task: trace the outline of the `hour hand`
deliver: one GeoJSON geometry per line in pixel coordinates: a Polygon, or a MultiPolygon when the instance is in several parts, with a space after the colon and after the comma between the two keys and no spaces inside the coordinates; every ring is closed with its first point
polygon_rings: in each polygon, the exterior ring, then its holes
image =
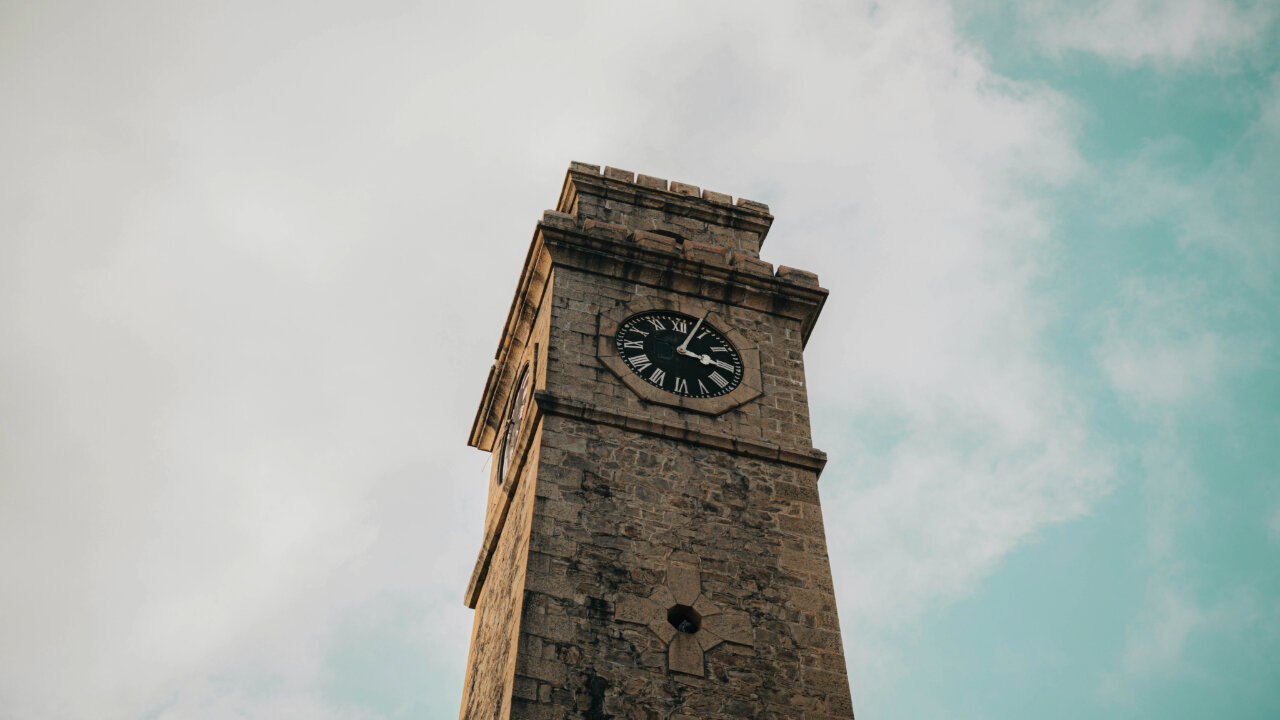
{"type": "Polygon", "coordinates": [[[698,359],[702,359],[704,356],[694,352],[687,350],[683,345],[676,348],[676,353],[682,355],[698,359]]]}

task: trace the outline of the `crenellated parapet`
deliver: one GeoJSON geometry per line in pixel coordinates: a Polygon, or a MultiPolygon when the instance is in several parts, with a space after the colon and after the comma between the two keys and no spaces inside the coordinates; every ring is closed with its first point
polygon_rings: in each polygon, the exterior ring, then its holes
{"type": "Polygon", "coordinates": [[[641,231],[666,236],[678,242],[691,241],[737,250],[741,256],[758,257],[760,247],[773,221],[768,205],[743,198],[736,200],[728,194],[702,189],[696,186],[609,167],[573,162],[569,168],[556,210],[588,220],[623,226],[632,231],[641,231]]]}

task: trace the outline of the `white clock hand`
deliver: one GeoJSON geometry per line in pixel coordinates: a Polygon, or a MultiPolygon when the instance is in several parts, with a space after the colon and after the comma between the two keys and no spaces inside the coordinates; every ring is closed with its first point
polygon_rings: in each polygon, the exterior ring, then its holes
{"type": "Polygon", "coordinates": [[[677,349],[678,353],[683,354],[687,353],[687,346],[696,333],[705,318],[705,314],[704,317],[699,319],[693,328],[683,342],[677,349]]]}

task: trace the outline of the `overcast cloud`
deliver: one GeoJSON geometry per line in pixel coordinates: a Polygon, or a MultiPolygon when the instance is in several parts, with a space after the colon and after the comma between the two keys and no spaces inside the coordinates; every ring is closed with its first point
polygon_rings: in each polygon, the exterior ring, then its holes
{"type": "MultiPolygon", "coordinates": [[[[396,1],[363,3],[7,3],[0,16],[0,434],[0,718],[419,718],[456,714],[472,616],[460,601],[479,545],[488,457],[464,444],[536,218],[554,204],[569,160],[612,165],[769,203],[777,218],[762,257],[818,272],[832,295],[806,352],[817,445],[832,455],[821,485],[855,697],[892,684],[905,670],[896,639],[930,613],[972,593],[1009,554],[1058,524],[1085,516],[1116,486],[1115,447],[1095,426],[1079,382],[1043,343],[1047,328],[1062,319],[1045,282],[1060,270],[1063,242],[1051,194],[1093,173],[1077,146],[1084,111],[1048,83],[1002,77],[945,2],[846,3],[422,4],[396,1]]],[[[1155,370],[1141,358],[1163,331],[1130,332],[1128,310],[1102,318],[1098,361],[1119,392],[1141,405],[1185,397],[1190,383],[1239,356],[1226,336],[1178,336],[1155,370]]],[[[1120,53],[1123,64],[1255,43],[1247,12],[1177,2],[1150,14],[1157,33],[1120,53]],[[1183,20],[1195,10],[1207,35],[1187,38],[1183,20]]],[[[1098,10],[1039,35],[1047,49],[1116,53],[1112,37],[1086,32],[1098,10]]],[[[1211,614],[1170,592],[1142,626],[1171,628],[1173,648],[1211,614]]],[[[1141,314],[1187,295],[1133,280],[1126,307],[1141,314]]],[[[1119,2],[1104,12],[1132,24],[1140,10],[1119,2]]]]}

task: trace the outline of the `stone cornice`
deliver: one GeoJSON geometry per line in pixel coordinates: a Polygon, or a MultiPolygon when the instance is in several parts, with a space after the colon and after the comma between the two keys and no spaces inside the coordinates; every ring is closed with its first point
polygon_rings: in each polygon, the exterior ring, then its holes
{"type": "Polygon", "coordinates": [[[528,337],[547,291],[551,272],[551,259],[542,246],[535,232],[512,300],[495,355],[469,435],[468,444],[486,451],[491,449],[496,438],[497,425],[501,419],[493,416],[500,413],[517,370],[516,363],[528,341],[528,337]]]}
{"type": "Polygon", "coordinates": [[[580,221],[574,216],[548,210],[537,227],[538,237],[551,255],[554,264],[627,280],[716,302],[746,307],[799,320],[802,325],[802,343],[806,342],[829,293],[819,286],[816,274],[780,265],[775,272],[771,264],[731,249],[691,241],[679,242],[669,237],[591,220],[580,221]]]}
{"type": "Polygon", "coordinates": [[[726,434],[711,432],[693,427],[685,423],[660,421],[653,418],[621,412],[557,396],[546,390],[534,391],[534,400],[540,415],[552,415],[584,420],[727,452],[804,468],[820,474],[827,461],[826,453],[813,448],[789,448],[765,442],[749,441],[726,434]]]}

